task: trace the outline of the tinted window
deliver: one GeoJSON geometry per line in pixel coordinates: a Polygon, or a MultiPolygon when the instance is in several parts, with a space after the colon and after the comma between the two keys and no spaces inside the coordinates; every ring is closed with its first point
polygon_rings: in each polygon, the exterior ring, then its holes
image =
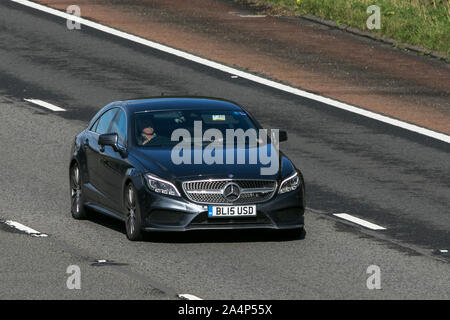
{"type": "Polygon", "coordinates": [[[126,125],[126,116],[123,110],[120,110],[117,114],[113,121],[111,126],[110,133],[117,133],[118,135],[119,144],[120,144],[125,147],[126,135],[126,130],[127,126],[126,125]]]}
{"type": "Polygon", "coordinates": [[[244,111],[227,111],[189,110],[184,110],[180,111],[163,111],[141,112],[135,114],[135,131],[134,138],[137,144],[145,147],[160,146],[171,146],[175,145],[179,142],[171,140],[172,133],[177,129],[186,129],[190,134],[194,138],[194,122],[201,122],[203,134],[207,129],[218,129],[225,138],[227,129],[241,129],[245,131],[249,129],[257,129],[244,111]]]}
{"type": "Polygon", "coordinates": [[[113,108],[115,109],[112,109],[103,114],[98,121],[98,124],[95,131],[96,132],[100,134],[110,133],[108,131],[108,130],[112,121],[112,120],[118,109],[117,108],[113,108]]]}

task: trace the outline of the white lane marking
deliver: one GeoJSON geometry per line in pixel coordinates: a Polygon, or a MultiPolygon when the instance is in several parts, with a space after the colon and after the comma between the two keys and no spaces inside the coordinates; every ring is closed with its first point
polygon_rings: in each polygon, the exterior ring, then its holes
{"type": "Polygon", "coordinates": [[[188,294],[179,294],[178,297],[182,298],[180,299],[191,300],[204,300],[194,295],[188,294]]]}
{"type": "Polygon", "coordinates": [[[374,230],[385,230],[387,229],[383,227],[364,220],[350,215],[346,213],[336,213],[338,214],[333,214],[333,215],[343,219],[347,220],[365,227],[374,230]]]}
{"type": "Polygon", "coordinates": [[[59,107],[41,100],[35,99],[24,99],[25,101],[38,105],[56,112],[58,112],[67,111],[64,109],[59,107]]]}
{"type": "Polygon", "coordinates": [[[35,230],[20,223],[14,221],[8,220],[4,223],[18,230],[28,234],[32,236],[39,237],[47,237],[48,235],[35,230]]]}
{"type": "Polygon", "coordinates": [[[258,15],[244,14],[240,14],[239,17],[246,18],[263,18],[267,16],[265,15],[258,15]]]}
{"type": "Polygon", "coordinates": [[[428,129],[383,115],[325,97],[273,81],[245,72],[223,65],[219,63],[190,54],[180,50],[145,39],[104,25],[51,8],[26,0],[9,0],[62,18],[71,20],[92,28],[153,48],[215,69],[228,73],[236,75],[242,78],[299,96],[313,100],[372,119],[398,127],[423,135],[448,143],[450,143],[450,136],[445,134],[428,129]]]}

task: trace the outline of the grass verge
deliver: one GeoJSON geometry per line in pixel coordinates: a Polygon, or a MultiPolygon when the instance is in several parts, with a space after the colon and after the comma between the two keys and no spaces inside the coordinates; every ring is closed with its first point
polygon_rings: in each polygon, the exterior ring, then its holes
{"type": "Polygon", "coordinates": [[[343,24],[391,38],[401,42],[420,47],[430,51],[437,51],[446,56],[448,61],[450,54],[450,0],[233,0],[240,3],[255,6],[266,14],[289,16],[298,16],[309,14],[334,21],[339,25],[343,24]],[[376,5],[380,7],[381,19],[381,29],[368,30],[366,22],[371,14],[366,12],[369,5],[376,5]]]}

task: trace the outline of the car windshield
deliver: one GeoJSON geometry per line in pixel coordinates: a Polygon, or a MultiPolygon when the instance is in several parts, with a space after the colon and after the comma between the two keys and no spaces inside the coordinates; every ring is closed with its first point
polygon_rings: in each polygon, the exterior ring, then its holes
{"type": "MultiPolygon", "coordinates": [[[[208,144],[214,141],[226,143],[227,129],[235,130],[242,129],[245,133],[249,129],[257,134],[258,130],[244,111],[232,111],[228,110],[224,111],[190,110],[176,111],[153,111],[139,112],[135,114],[135,141],[138,146],[147,147],[167,147],[174,146],[184,139],[185,135],[181,138],[175,134],[176,138],[172,142],[172,136],[175,130],[180,129],[186,134],[188,133],[191,143],[200,142],[203,144],[208,144]],[[198,128],[201,123],[201,136],[197,137],[194,134],[194,125],[198,128]],[[214,136],[209,135],[212,131],[207,129],[216,129],[214,136]]],[[[245,142],[245,146],[256,145],[257,140],[246,137],[245,142]]]]}

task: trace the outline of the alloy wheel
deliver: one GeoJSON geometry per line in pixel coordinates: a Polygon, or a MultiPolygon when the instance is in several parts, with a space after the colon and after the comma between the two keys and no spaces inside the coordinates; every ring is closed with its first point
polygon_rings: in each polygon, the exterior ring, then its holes
{"type": "Polygon", "coordinates": [[[128,187],[127,196],[127,218],[126,216],[127,222],[127,227],[129,228],[129,232],[130,234],[134,234],[135,230],[136,216],[136,204],[134,192],[133,188],[131,185],[128,187]]]}
{"type": "Polygon", "coordinates": [[[80,171],[77,165],[74,165],[72,170],[71,177],[71,189],[72,211],[76,213],[80,212],[81,199],[82,193],[80,179],[80,171]]]}

